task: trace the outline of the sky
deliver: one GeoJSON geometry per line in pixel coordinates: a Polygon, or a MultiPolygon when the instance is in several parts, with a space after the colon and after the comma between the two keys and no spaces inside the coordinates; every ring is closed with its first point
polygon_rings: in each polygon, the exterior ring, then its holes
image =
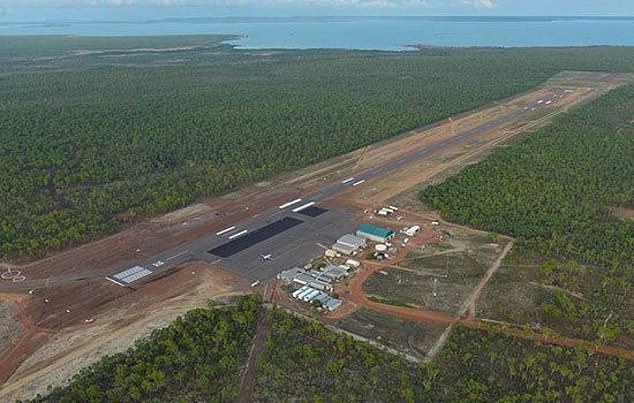
{"type": "Polygon", "coordinates": [[[22,19],[31,16],[35,17],[57,12],[61,15],[81,15],[83,9],[100,9],[106,18],[146,18],[158,13],[163,14],[169,12],[175,16],[284,16],[307,15],[508,15],[543,15],[552,16],[575,15],[634,16],[634,0],[0,0],[0,20],[18,16],[22,19]]]}

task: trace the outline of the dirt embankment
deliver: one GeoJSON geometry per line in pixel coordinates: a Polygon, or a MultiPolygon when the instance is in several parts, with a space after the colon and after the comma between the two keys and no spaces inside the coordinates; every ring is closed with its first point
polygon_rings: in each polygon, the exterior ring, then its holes
{"type": "Polygon", "coordinates": [[[137,291],[128,294],[106,305],[86,322],[46,334],[34,329],[26,333],[16,345],[28,354],[4,385],[0,391],[0,401],[11,401],[32,398],[38,393],[44,393],[49,385],[57,386],[65,384],[71,376],[82,368],[92,364],[104,356],[124,351],[140,339],[147,337],[154,329],[166,326],[177,317],[192,309],[205,306],[209,300],[240,293],[246,286],[244,281],[234,275],[203,263],[190,263],[170,275],[149,283],[137,291]]]}
{"type": "Polygon", "coordinates": [[[17,318],[11,308],[10,304],[6,301],[0,300],[0,351],[6,349],[18,339],[22,332],[22,328],[20,325],[19,318],[17,318]]]}

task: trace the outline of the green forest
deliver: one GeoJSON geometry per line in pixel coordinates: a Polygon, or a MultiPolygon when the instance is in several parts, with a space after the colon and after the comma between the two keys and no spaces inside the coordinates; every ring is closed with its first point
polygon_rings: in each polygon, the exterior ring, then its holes
{"type": "MultiPolygon", "coordinates": [[[[564,69],[634,71],[634,48],[491,49],[430,49],[408,52],[383,52],[328,50],[294,51],[241,51],[220,43],[226,37],[210,36],[135,38],[50,37],[4,37],[0,44],[0,193],[0,260],[26,259],[114,232],[141,219],[179,208],[205,196],[221,194],[268,177],[332,157],[406,131],[532,88],[564,69]],[[154,47],[167,50],[148,52],[142,49],[154,47]]],[[[626,259],[604,251],[616,260],[626,259]]]]}
{"type": "Polygon", "coordinates": [[[634,259],[634,222],[622,220],[613,215],[610,208],[617,207],[634,208],[634,86],[627,86],[616,90],[584,107],[558,118],[553,124],[496,152],[489,158],[465,170],[441,184],[424,189],[421,194],[423,200],[439,210],[448,219],[496,232],[512,235],[537,248],[546,255],[565,256],[604,266],[634,277],[631,270],[634,259]]]}
{"type": "Polygon", "coordinates": [[[191,402],[195,401],[232,402],[239,393],[239,381],[258,319],[270,322],[264,348],[256,358],[256,384],[248,401],[267,402],[309,401],[314,402],[478,402],[489,401],[512,402],[582,402],[587,401],[628,402],[634,400],[634,363],[580,349],[570,349],[530,342],[491,331],[477,331],[459,327],[454,329],[445,347],[433,363],[412,363],[348,336],[334,333],[318,322],[302,319],[277,308],[268,310],[261,307],[259,297],[245,296],[229,307],[211,307],[193,311],[166,328],[154,332],[151,337],[127,352],[107,357],[76,375],[65,388],[53,388],[47,396],[39,396],[32,402],[139,402],[158,401],[191,402]]]}
{"type": "Polygon", "coordinates": [[[219,402],[232,401],[239,393],[240,371],[246,359],[257,322],[258,313],[261,309],[260,297],[248,296],[239,299],[235,305],[224,307],[211,306],[207,308],[194,310],[179,318],[168,327],[153,331],[151,336],[126,352],[106,357],[75,375],[66,388],[52,388],[47,396],[35,398],[32,402],[174,402],[187,402],[196,401],[219,402]]]}
{"type": "Polygon", "coordinates": [[[552,288],[552,292],[534,292],[521,305],[498,303],[494,313],[498,319],[524,324],[539,323],[564,334],[618,344],[631,348],[634,344],[634,301],[631,296],[634,289],[634,222],[613,215],[613,208],[633,209],[634,202],[634,86],[627,86],[613,91],[592,103],[559,118],[551,125],[496,152],[486,160],[468,168],[441,184],[424,189],[421,194],[422,200],[437,209],[449,220],[516,237],[520,240],[517,251],[506,262],[512,269],[504,270],[493,279],[491,296],[510,300],[530,278],[552,288]],[[536,270],[524,269],[525,264],[537,264],[536,270]]]}

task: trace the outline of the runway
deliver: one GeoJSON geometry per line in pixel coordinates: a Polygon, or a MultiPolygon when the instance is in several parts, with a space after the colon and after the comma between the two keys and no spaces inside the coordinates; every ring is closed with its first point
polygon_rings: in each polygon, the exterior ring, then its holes
{"type": "Polygon", "coordinates": [[[397,160],[391,160],[343,180],[327,185],[311,194],[286,202],[243,221],[234,223],[194,242],[172,249],[144,261],[118,268],[107,277],[112,280],[119,274],[135,266],[139,267],[138,271],[148,275],[196,259],[217,264],[250,280],[268,280],[281,271],[296,265],[301,265],[321,254],[321,245],[330,245],[343,234],[353,232],[357,225],[351,221],[352,213],[341,208],[333,209],[324,208],[320,204],[340,193],[365,184],[375,178],[390,174],[408,164],[429,156],[477,135],[544,109],[565,95],[566,90],[561,90],[530,104],[425,148],[418,149],[397,160]],[[270,254],[273,260],[260,258],[270,254]]]}

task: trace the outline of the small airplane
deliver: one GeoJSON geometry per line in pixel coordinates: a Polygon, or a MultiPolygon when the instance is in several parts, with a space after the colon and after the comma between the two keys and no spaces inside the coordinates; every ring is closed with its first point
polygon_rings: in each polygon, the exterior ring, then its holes
{"type": "Polygon", "coordinates": [[[266,261],[274,260],[273,259],[273,255],[271,254],[262,254],[264,255],[260,255],[261,260],[266,261]]]}

